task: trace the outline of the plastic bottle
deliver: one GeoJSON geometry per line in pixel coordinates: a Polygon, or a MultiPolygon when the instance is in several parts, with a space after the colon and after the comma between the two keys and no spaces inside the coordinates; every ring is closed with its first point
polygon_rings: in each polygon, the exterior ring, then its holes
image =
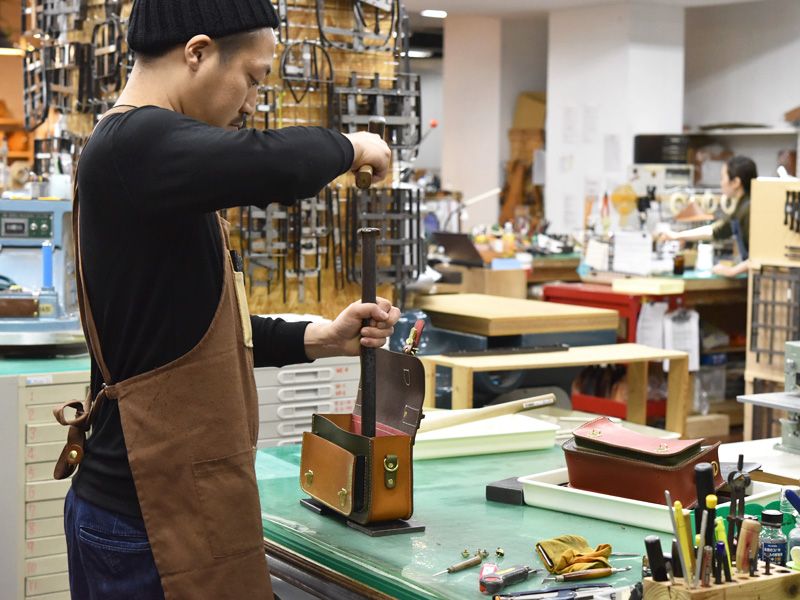
{"type": "Polygon", "coordinates": [[[509,219],[504,225],[502,238],[503,242],[503,252],[505,255],[509,255],[513,256],[514,252],[515,242],[515,236],[513,228],[513,224],[509,219]]]}
{"type": "Polygon", "coordinates": [[[794,513],[795,519],[795,527],[789,532],[788,537],[788,553],[791,553],[792,548],[800,545],[800,516],[796,512],[794,513]]]}
{"type": "Polygon", "coordinates": [[[761,523],[762,527],[759,536],[759,560],[764,561],[767,556],[772,564],[785,565],[787,554],[787,536],[783,534],[781,530],[783,519],[783,515],[780,511],[772,510],[764,510],[761,514],[761,523]]]}

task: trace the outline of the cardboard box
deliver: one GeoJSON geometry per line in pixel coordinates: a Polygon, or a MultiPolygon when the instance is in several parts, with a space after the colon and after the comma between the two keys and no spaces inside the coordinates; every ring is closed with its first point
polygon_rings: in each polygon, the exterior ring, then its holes
{"type": "Polygon", "coordinates": [[[512,127],[514,129],[535,129],[539,130],[544,129],[546,112],[546,92],[523,92],[518,95],[516,103],[512,127]]]}
{"type": "Polygon", "coordinates": [[[523,269],[500,270],[452,265],[446,266],[440,265],[436,268],[442,272],[457,273],[461,275],[461,282],[436,286],[440,293],[474,293],[527,299],[527,272],[523,269]]]}
{"type": "Polygon", "coordinates": [[[730,417],[726,414],[720,414],[713,413],[706,415],[690,415],[687,417],[686,428],[683,439],[694,439],[703,438],[712,441],[716,438],[723,438],[728,436],[730,431],[730,417]]]}

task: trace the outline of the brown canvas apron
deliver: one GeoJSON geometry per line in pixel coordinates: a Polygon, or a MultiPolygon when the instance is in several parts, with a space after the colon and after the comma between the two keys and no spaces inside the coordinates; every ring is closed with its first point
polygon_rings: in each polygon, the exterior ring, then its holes
{"type": "MultiPolygon", "coordinates": [[[[56,477],[69,475],[82,456],[82,438],[99,406],[105,399],[118,401],[126,447],[145,526],[167,600],[211,599],[218,600],[273,599],[263,543],[260,505],[254,467],[255,450],[258,428],[258,403],[253,374],[252,335],[241,273],[234,273],[226,222],[218,217],[223,242],[224,279],[220,301],[211,324],[201,341],[189,353],[159,368],[104,387],[94,402],[67,404],[78,409],[76,419],[65,420],[62,406],[56,416],[62,424],[71,425],[67,444],[56,468],[56,477]]],[[[106,382],[113,381],[104,360],[83,280],[80,254],[79,205],[76,187],[73,210],[77,286],[83,323],[90,351],[106,382]]]]}

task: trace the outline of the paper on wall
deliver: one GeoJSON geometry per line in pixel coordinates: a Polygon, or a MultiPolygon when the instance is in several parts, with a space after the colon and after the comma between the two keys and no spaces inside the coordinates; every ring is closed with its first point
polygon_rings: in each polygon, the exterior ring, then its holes
{"type": "Polygon", "coordinates": [[[642,275],[650,275],[652,271],[652,238],[649,233],[639,232],[617,231],[614,235],[613,268],[614,272],[642,275]]]}
{"type": "Polygon", "coordinates": [[[664,348],[664,339],[665,315],[668,309],[668,303],[662,302],[649,302],[642,305],[638,318],[636,336],[636,343],[655,348],[664,348]]]}
{"type": "MultiPolygon", "coordinates": [[[[664,322],[664,349],[682,351],[688,353],[689,372],[699,371],[700,347],[699,324],[699,314],[693,310],[680,310],[665,316],[664,322]]],[[[669,371],[669,360],[664,360],[664,372],[669,371]]]]}

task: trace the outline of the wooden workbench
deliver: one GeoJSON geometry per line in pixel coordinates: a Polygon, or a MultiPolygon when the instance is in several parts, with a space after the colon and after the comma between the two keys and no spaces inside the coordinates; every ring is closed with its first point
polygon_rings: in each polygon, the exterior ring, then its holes
{"type": "Polygon", "coordinates": [[[435,327],[486,336],[494,336],[575,331],[616,330],[618,323],[617,311],[479,294],[458,294],[420,297],[416,305],[428,314],[435,327]]]}
{"type": "Polygon", "coordinates": [[[612,363],[628,363],[628,387],[627,420],[642,424],[646,423],[646,412],[648,365],[650,361],[670,359],[670,364],[667,385],[666,429],[684,435],[689,408],[688,389],[688,355],[682,352],[652,348],[637,344],[616,344],[610,345],[575,347],[560,351],[525,354],[491,355],[464,357],[435,355],[431,356],[418,356],[425,366],[426,384],[425,407],[435,407],[436,367],[452,367],[452,409],[472,408],[473,395],[473,376],[474,372],[534,369],[544,369],[612,363]]]}

